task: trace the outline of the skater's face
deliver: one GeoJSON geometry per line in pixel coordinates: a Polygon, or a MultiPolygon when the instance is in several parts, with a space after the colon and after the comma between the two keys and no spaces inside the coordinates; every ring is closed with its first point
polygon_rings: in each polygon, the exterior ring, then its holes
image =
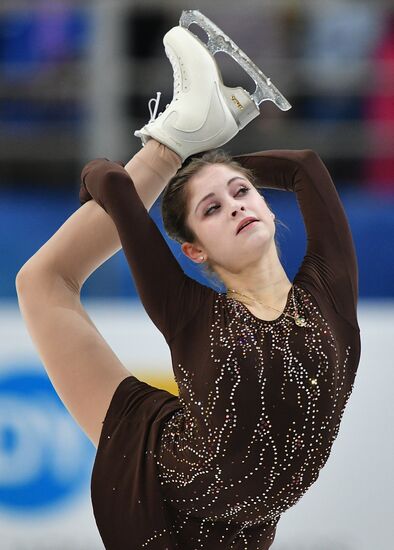
{"type": "Polygon", "coordinates": [[[214,164],[203,168],[187,182],[187,210],[186,223],[196,236],[196,241],[192,243],[182,243],[182,250],[189,258],[198,263],[208,260],[213,268],[218,267],[234,272],[238,272],[252,263],[257,262],[269,251],[275,246],[274,238],[275,228],[274,215],[259,192],[242,173],[231,167],[221,164],[214,164]],[[239,224],[248,217],[256,218],[256,221],[239,230],[239,224]]]}

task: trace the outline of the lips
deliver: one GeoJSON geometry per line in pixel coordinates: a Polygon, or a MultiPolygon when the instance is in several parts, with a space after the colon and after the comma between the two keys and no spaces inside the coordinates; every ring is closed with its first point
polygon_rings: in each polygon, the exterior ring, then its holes
{"type": "Polygon", "coordinates": [[[247,225],[254,221],[259,221],[257,218],[253,217],[246,217],[248,218],[244,218],[238,225],[236,233],[237,234],[247,225]]]}

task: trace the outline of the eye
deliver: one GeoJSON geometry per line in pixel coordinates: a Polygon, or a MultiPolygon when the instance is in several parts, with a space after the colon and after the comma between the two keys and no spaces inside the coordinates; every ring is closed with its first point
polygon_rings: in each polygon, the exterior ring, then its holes
{"type": "Polygon", "coordinates": [[[209,207],[205,210],[204,215],[209,215],[211,213],[212,209],[214,209],[218,208],[219,205],[213,205],[209,207]]]}
{"type": "MultiPolygon", "coordinates": [[[[217,204],[213,204],[206,209],[204,213],[205,216],[210,214],[212,210],[215,210],[221,206],[217,204]]],[[[234,195],[237,196],[241,193],[242,194],[247,194],[245,193],[249,192],[250,188],[243,186],[237,191],[238,192],[234,195]]]]}

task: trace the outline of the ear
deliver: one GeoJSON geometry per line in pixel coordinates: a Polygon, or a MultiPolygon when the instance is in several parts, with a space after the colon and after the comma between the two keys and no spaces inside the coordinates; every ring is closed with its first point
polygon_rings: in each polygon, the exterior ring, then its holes
{"type": "Polygon", "coordinates": [[[194,262],[199,264],[204,262],[206,259],[206,255],[202,249],[194,244],[186,242],[182,243],[181,248],[182,252],[190,259],[194,262]]]}

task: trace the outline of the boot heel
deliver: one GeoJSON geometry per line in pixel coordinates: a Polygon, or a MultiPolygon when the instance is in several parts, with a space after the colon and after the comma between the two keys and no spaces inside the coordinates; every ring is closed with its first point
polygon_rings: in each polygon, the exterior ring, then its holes
{"type": "Polygon", "coordinates": [[[249,93],[241,87],[232,88],[221,85],[221,91],[226,100],[227,105],[231,112],[237,124],[239,130],[242,129],[255,118],[259,116],[260,112],[254,101],[249,93]]]}

